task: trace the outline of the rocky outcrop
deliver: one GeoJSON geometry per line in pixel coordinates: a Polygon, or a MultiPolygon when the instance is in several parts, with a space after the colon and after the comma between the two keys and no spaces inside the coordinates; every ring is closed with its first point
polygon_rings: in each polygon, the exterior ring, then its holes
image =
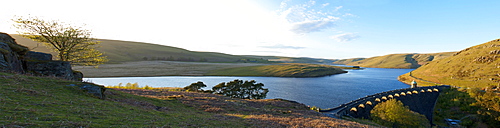
{"type": "Polygon", "coordinates": [[[30,50],[27,47],[17,44],[13,38],[9,35],[5,33],[0,33],[0,71],[9,72],[25,73],[32,74],[38,76],[50,76],[57,77],[69,80],[82,81],[83,75],[82,73],[77,71],[73,71],[69,62],[61,61],[52,61],[52,55],[45,53],[28,51],[30,50]]]}
{"type": "Polygon", "coordinates": [[[28,48],[24,46],[18,45],[10,35],[4,33],[0,33],[0,71],[5,71],[20,72],[24,72],[22,65],[22,61],[20,58],[30,50],[28,48]]]}

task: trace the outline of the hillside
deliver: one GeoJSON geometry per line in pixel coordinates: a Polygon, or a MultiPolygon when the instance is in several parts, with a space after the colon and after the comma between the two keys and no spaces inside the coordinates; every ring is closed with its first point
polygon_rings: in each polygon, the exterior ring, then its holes
{"type": "Polygon", "coordinates": [[[292,57],[274,56],[262,56],[250,55],[246,55],[244,56],[255,58],[259,58],[267,60],[276,62],[291,63],[305,63],[322,64],[330,64],[336,60],[328,59],[315,58],[303,57],[292,57]]]}
{"type": "Polygon", "coordinates": [[[425,80],[429,83],[443,84],[464,87],[477,87],[481,88],[493,85],[497,85],[500,81],[500,38],[489,42],[465,49],[454,54],[453,56],[431,62],[411,72],[411,73],[399,77],[404,81],[409,81],[415,79],[425,80]]]}
{"type": "Polygon", "coordinates": [[[165,90],[139,90],[109,89],[105,90],[106,100],[95,98],[74,86],[65,86],[72,84],[83,84],[79,82],[68,81],[44,77],[34,77],[0,72],[0,116],[0,127],[260,127],[368,127],[368,126],[353,122],[331,118],[311,110],[303,104],[280,99],[248,100],[230,98],[212,94],[165,90]]]}
{"type": "Polygon", "coordinates": [[[343,65],[347,65],[351,63],[352,63],[366,59],[367,58],[352,58],[350,59],[341,59],[335,60],[331,63],[336,64],[343,65]]]}
{"type": "MultiPolygon", "coordinates": [[[[336,74],[347,73],[348,72],[341,69],[342,68],[346,69],[349,67],[339,67],[326,65],[310,64],[288,63],[287,64],[273,65],[250,66],[244,67],[228,68],[216,70],[210,72],[205,75],[212,76],[256,76],[279,77],[318,77],[332,75],[336,74]]],[[[353,68],[348,68],[351,69],[353,68]]]]}
{"type": "Polygon", "coordinates": [[[408,69],[417,68],[431,61],[439,60],[445,58],[454,54],[456,52],[443,52],[443,53],[421,54],[411,53],[413,54],[393,54],[382,56],[373,57],[364,59],[364,58],[345,59],[332,62],[335,64],[341,64],[348,65],[365,67],[378,68],[403,68],[408,69]]]}
{"type": "MultiPolygon", "coordinates": [[[[190,51],[185,49],[161,45],[147,43],[127,41],[114,40],[102,39],[96,39],[101,42],[97,49],[102,52],[110,59],[109,63],[117,63],[134,61],[155,60],[183,61],[208,62],[267,62],[267,60],[263,60],[259,58],[250,57],[225,54],[221,53],[209,52],[202,52],[190,51]]],[[[31,40],[15,34],[10,35],[20,44],[29,47],[32,51],[49,53],[55,54],[50,49],[31,40]]]]}

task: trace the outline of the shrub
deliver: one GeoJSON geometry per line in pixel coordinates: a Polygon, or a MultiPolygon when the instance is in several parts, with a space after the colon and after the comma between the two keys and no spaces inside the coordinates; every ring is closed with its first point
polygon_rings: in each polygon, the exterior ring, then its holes
{"type": "Polygon", "coordinates": [[[190,85],[183,88],[184,89],[187,91],[193,91],[197,92],[200,91],[204,91],[200,89],[204,87],[207,87],[203,82],[199,81],[197,83],[193,83],[190,85]]]}
{"type": "Polygon", "coordinates": [[[226,96],[232,97],[232,98],[253,99],[264,99],[268,93],[268,89],[262,87],[265,85],[261,83],[255,83],[257,82],[253,80],[249,81],[244,81],[236,79],[236,80],[226,83],[224,82],[217,85],[212,88],[214,94],[220,94],[226,96]]]}
{"type": "Polygon", "coordinates": [[[430,127],[430,123],[429,122],[424,115],[411,111],[407,106],[404,106],[402,102],[395,99],[391,99],[387,101],[379,104],[378,104],[370,111],[372,120],[376,123],[386,126],[391,127],[430,127]]]}

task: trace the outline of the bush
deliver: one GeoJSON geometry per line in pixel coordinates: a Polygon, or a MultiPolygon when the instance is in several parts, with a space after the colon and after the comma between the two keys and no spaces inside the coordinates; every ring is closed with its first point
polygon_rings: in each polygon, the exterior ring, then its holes
{"type": "Polygon", "coordinates": [[[193,91],[197,92],[200,91],[204,91],[200,89],[204,87],[207,87],[203,82],[199,81],[197,83],[193,83],[190,85],[183,88],[187,91],[193,91]]]}
{"type": "Polygon", "coordinates": [[[379,104],[378,104],[370,111],[372,120],[376,123],[386,126],[391,127],[430,127],[430,123],[429,122],[424,115],[411,111],[408,107],[404,106],[402,102],[394,99],[391,99],[387,101],[379,104]]]}
{"type": "Polygon", "coordinates": [[[268,90],[269,89],[263,88],[264,84],[260,83],[255,84],[257,82],[253,80],[249,81],[244,81],[236,79],[236,80],[226,83],[224,82],[217,85],[212,88],[213,93],[216,94],[220,94],[226,96],[232,97],[232,98],[253,99],[263,99],[267,96],[268,90]]]}

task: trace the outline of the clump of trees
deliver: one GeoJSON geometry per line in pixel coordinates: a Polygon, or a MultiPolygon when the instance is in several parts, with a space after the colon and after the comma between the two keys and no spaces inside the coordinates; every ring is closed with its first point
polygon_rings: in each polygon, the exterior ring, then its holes
{"type": "Polygon", "coordinates": [[[16,23],[14,26],[19,29],[23,31],[19,33],[22,36],[44,44],[53,50],[57,53],[57,57],[62,61],[69,61],[73,65],[77,65],[96,66],[103,63],[108,61],[107,57],[102,53],[95,49],[99,43],[98,41],[94,41],[95,39],[90,37],[91,33],[90,31],[82,28],[73,26],[55,21],[46,20],[40,19],[36,17],[32,17],[26,18],[20,17],[16,19],[11,19],[16,23]]]}
{"type": "Polygon", "coordinates": [[[217,85],[212,88],[214,94],[218,94],[231,97],[233,98],[252,99],[262,99],[266,97],[269,89],[263,88],[264,84],[260,83],[255,83],[257,82],[253,80],[249,81],[245,81],[236,79],[227,83],[224,82],[217,85]]]}
{"type": "Polygon", "coordinates": [[[255,80],[245,81],[237,79],[229,82],[223,82],[213,87],[212,90],[204,90],[200,89],[207,86],[202,82],[192,83],[191,85],[184,87],[185,90],[190,91],[196,91],[200,92],[201,91],[209,93],[218,94],[234,98],[249,99],[262,99],[266,98],[268,92],[269,92],[267,88],[263,88],[264,84],[260,83],[256,83],[256,81],[255,80]]]}
{"type": "Polygon", "coordinates": [[[391,127],[430,127],[430,123],[424,115],[412,111],[406,106],[404,106],[402,102],[395,99],[391,99],[387,101],[379,104],[378,104],[370,111],[372,120],[376,123],[386,126],[391,127]]]}
{"type": "Polygon", "coordinates": [[[492,86],[484,89],[472,88],[465,89],[463,88],[458,89],[454,88],[449,89],[442,92],[439,97],[435,108],[434,121],[439,125],[447,125],[442,121],[447,118],[453,119],[461,121],[460,125],[467,127],[475,127],[486,124],[490,127],[500,126],[500,89],[496,86],[492,86]]]}
{"type": "Polygon", "coordinates": [[[200,88],[206,87],[208,86],[203,83],[204,82],[199,81],[195,83],[193,83],[190,85],[183,88],[184,89],[187,91],[193,91],[195,92],[204,91],[200,88]]]}

